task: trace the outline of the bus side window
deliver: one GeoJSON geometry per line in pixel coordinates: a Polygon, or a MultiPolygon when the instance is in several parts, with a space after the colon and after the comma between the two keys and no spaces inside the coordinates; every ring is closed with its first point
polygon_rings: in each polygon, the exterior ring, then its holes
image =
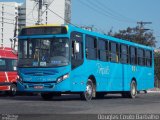
{"type": "Polygon", "coordinates": [[[121,63],[128,63],[129,62],[128,59],[128,46],[126,45],[121,45],[120,48],[120,53],[121,63]]]}
{"type": "Polygon", "coordinates": [[[6,71],[6,60],[4,59],[0,59],[0,71],[6,71]]]}
{"type": "Polygon", "coordinates": [[[118,50],[119,47],[117,43],[111,42],[110,43],[110,60],[113,62],[119,62],[119,48],[118,50]]]}
{"type": "Polygon", "coordinates": [[[138,65],[142,65],[141,66],[145,65],[144,56],[144,50],[142,49],[138,49],[137,52],[138,61],[138,65]]]}
{"type": "Polygon", "coordinates": [[[108,42],[102,39],[99,39],[98,42],[98,56],[99,60],[104,61],[108,61],[108,42]]]}
{"type": "Polygon", "coordinates": [[[152,53],[151,55],[152,52],[148,50],[146,50],[145,53],[145,57],[146,61],[145,59],[146,63],[146,66],[150,67],[151,65],[152,67],[152,53]]]}
{"type": "Polygon", "coordinates": [[[152,51],[150,51],[150,66],[152,66],[152,51]]]}
{"type": "Polygon", "coordinates": [[[71,35],[71,40],[72,44],[70,45],[72,45],[71,50],[71,55],[72,57],[71,56],[72,69],[73,69],[81,65],[82,64],[84,59],[83,58],[83,34],[82,34],[78,32],[72,32],[71,35]],[[78,50],[76,53],[75,46],[76,42],[79,48],[79,52],[78,50]]]}
{"type": "Polygon", "coordinates": [[[97,53],[97,39],[94,37],[90,36],[86,36],[86,58],[92,60],[96,60],[98,56],[97,53]]]}
{"type": "Polygon", "coordinates": [[[136,65],[137,63],[137,52],[135,47],[130,47],[129,52],[130,50],[130,62],[132,65],[136,65]]]}

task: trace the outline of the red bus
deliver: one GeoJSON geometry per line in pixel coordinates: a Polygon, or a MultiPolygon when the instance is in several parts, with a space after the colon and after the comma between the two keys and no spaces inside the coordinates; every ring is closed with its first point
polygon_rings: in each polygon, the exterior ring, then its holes
{"type": "Polygon", "coordinates": [[[17,81],[16,83],[17,77],[17,53],[12,50],[11,48],[1,47],[0,48],[0,89],[1,93],[2,91],[8,94],[9,95],[14,96],[16,93],[17,89],[16,85],[17,81]]]}

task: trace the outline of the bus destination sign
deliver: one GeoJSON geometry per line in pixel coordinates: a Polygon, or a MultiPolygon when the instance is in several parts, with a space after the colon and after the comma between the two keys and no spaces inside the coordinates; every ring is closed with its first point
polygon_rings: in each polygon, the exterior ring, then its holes
{"type": "Polygon", "coordinates": [[[67,34],[67,30],[66,27],[62,26],[59,27],[39,27],[27,28],[23,28],[20,33],[20,36],[37,35],[45,35],[60,34],[67,34]]]}

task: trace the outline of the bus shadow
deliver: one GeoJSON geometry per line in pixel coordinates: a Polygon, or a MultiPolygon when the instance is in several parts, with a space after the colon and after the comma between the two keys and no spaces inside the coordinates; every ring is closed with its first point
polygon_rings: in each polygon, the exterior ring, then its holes
{"type": "MultiPolygon", "coordinates": [[[[74,100],[79,101],[81,100],[84,101],[86,100],[82,100],[80,97],[80,95],[64,95],[60,97],[53,98],[52,101],[76,101],[74,100]]],[[[108,95],[106,96],[102,97],[104,98],[93,98],[93,100],[104,100],[107,99],[105,100],[110,99],[122,99],[124,98],[120,95],[108,95]]]]}
{"type": "MultiPolygon", "coordinates": [[[[84,101],[86,100],[82,100],[80,97],[80,95],[70,95],[66,94],[68,95],[57,96],[50,100],[43,100],[40,95],[24,95],[12,97],[4,95],[2,97],[0,94],[0,99],[11,100],[18,101],[16,100],[21,101],[84,101]]],[[[109,100],[114,99],[112,100],[119,99],[131,99],[129,98],[124,98],[120,95],[114,94],[110,94],[112,95],[106,95],[102,98],[93,98],[93,100],[109,100]]]]}
{"type": "MultiPolygon", "coordinates": [[[[80,97],[80,95],[75,96],[73,95],[65,95],[65,97],[63,96],[54,98],[50,101],[82,101],[80,100],[84,101],[86,100],[82,100],[80,97]]],[[[96,101],[97,100],[111,100],[124,99],[129,100],[132,98],[125,98],[120,95],[112,94],[114,95],[110,94],[112,95],[107,95],[102,98],[95,98],[91,99],[96,101]]],[[[140,98],[138,95],[136,98],[140,98]]]]}

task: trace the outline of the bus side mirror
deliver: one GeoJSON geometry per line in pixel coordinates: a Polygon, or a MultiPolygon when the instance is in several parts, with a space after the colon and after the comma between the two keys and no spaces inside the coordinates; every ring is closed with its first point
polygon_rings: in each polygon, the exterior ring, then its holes
{"type": "Polygon", "coordinates": [[[74,44],[74,54],[81,52],[80,51],[80,44],[79,43],[75,41],[74,44]]]}

